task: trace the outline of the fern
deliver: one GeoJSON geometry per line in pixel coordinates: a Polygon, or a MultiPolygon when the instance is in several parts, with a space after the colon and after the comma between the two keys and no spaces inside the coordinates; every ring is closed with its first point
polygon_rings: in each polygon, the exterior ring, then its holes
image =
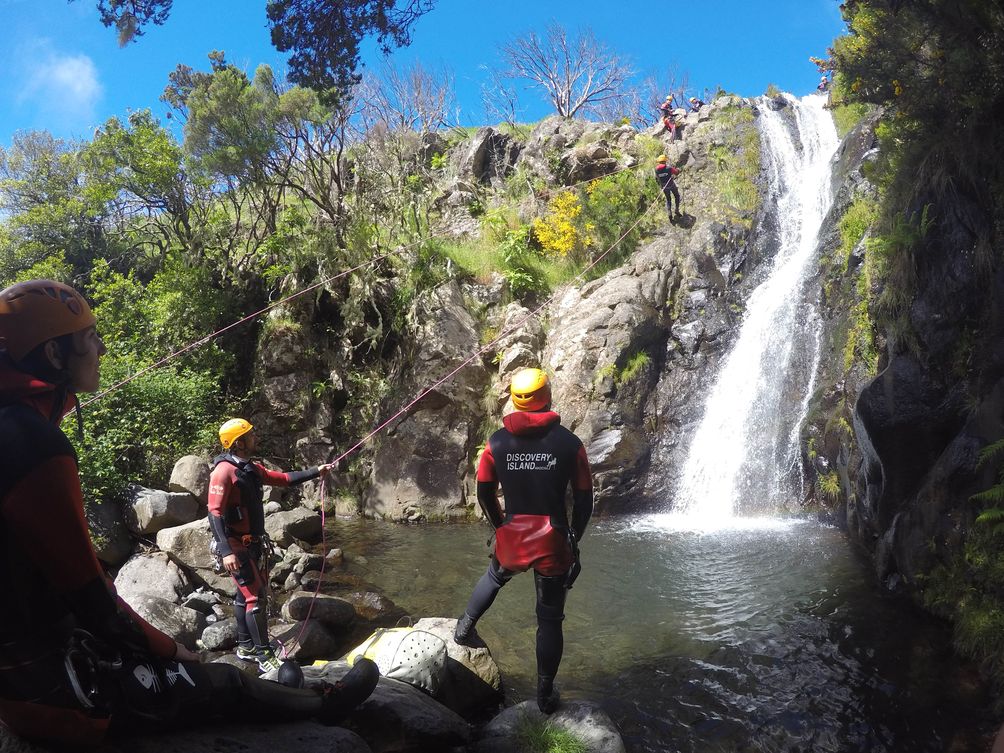
{"type": "Polygon", "coordinates": [[[1004,508],[995,507],[985,509],[976,519],[976,523],[981,524],[995,525],[1004,521],[1004,508]]]}
{"type": "Polygon", "coordinates": [[[1004,438],[1003,438],[983,448],[980,452],[977,467],[982,467],[1004,453],[1004,438]]]}

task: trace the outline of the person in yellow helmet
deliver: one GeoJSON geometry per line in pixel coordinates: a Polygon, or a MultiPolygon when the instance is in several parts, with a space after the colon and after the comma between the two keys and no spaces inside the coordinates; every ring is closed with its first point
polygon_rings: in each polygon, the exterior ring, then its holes
{"type": "Polygon", "coordinates": [[[227,420],[219,429],[219,436],[224,452],[214,459],[208,498],[208,515],[217,556],[221,558],[223,567],[234,579],[236,586],[234,606],[238,637],[237,656],[243,660],[256,661],[261,672],[279,668],[280,662],[270,645],[267,623],[267,584],[262,572],[265,539],[263,497],[263,484],[283,487],[302,483],[329,472],[332,466],[328,464],[293,472],[275,472],[251,460],[257,449],[257,440],[253,425],[242,417],[227,420]]]}
{"type": "Polygon", "coordinates": [[[560,425],[560,416],[551,410],[551,388],[547,374],[538,368],[520,369],[513,377],[509,388],[514,411],[503,417],[503,426],[490,437],[479,459],[477,475],[477,498],[487,520],[496,531],[496,547],[487,570],[477,583],[464,612],[457,623],[454,638],[458,644],[470,646],[484,645],[474,626],[487,611],[501,588],[518,573],[533,569],[536,588],[537,640],[537,703],[540,710],[550,715],[560,703],[554,685],[563,650],[562,624],[566,596],[579,572],[578,542],[582,539],[593,510],[592,477],[584,445],[572,432],[560,425]],[[574,501],[570,525],[565,508],[565,493],[570,484],[574,501]],[[500,483],[505,499],[505,511],[500,507],[497,495],[500,483]]]}
{"type": "Polygon", "coordinates": [[[100,361],[106,350],[90,307],[79,291],[58,281],[40,279],[22,282],[0,290],[0,584],[6,600],[0,627],[0,726],[25,739],[78,747],[98,744],[107,733],[189,728],[199,721],[230,719],[253,708],[260,720],[313,719],[334,724],[371,693],[380,676],[371,661],[322,692],[287,687],[248,676],[234,667],[220,663],[202,664],[198,655],[142,618],[118,595],[91,545],[75,451],[60,427],[61,420],[77,406],[77,394],[97,391],[100,381],[100,361]]]}
{"type": "Polygon", "coordinates": [[[674,166],[668,165],[666,155],[662,154],[656,159],[655,177],[665,198],[670,221],[672,223],[681,218],[680,209],[680,194],[674,178],[680,173],[680,169],[674,166]],[[672,198],[676,203],[676,211],[674,216],[672,198]]]}
{"type": "Polygon", "coordinates": [[[677,127],[674,103],[674,96],[670,93],[660,107],[660,113],[663,125],[670,135],[670,141],[674,141],[676,137],[677,127]]]}

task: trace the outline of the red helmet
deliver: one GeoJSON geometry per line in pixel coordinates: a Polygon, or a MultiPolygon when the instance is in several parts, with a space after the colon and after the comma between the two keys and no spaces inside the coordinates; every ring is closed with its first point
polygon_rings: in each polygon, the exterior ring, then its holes
{"type": "Polygon", "coordinates": [[[51,280],[33,280],[14,284],[0,292],[0,349],[5,349],[13,361],[19,361],[36,347],[50,339],[75,332],[94,325],[96,320],[88,304],[81,294],[66,284],[51,280]]]}

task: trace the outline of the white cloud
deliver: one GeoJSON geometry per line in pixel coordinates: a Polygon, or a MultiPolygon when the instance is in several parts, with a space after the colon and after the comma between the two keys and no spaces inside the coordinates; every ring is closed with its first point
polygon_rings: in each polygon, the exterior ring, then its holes
{"type": "Polygon", "coordinates": [[[20,60],[23,71],[23,82],[16,96],[18,104],[36,109],[44,120],[56,121],[52,125],[85,130],[93,123],[96,105],[103,94],[96,67],[90,57],[83,54],[75,55],[62,53],[53,49],[49,42],[41,40],[23,48],[20,60]]]}

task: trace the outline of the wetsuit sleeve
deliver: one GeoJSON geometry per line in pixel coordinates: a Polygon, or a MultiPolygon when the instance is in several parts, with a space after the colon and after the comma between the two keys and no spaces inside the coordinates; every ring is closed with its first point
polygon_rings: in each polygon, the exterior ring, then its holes
{"type": "Polygon", "coordinates": [[[572,519],[571,526],[576,539],[580,540],[583,536],[593,510],[593,489],[591,471],[584,445],[580,445],[577,453],[575,471],[572,478],[573,502],[572,519]]]}
{"type": "Polygon", "coordinates": [[[497,492],[499,484],[496,472],[494,459],[491,449],[490,444],[486,444],[479,461],[477,476],[477,496],[479,504],[492,527],[497,528],[503,522],[503,514],[498,501],[497,492]]]}
{"type": "Polygon", "coordinates": [[[299,484],[318,477],[320,473],[316,467],[304,470],[292,472],[282,472],[270,470],[261,465],[256,463],[258,469],[265,485],[283,487],[299,484]]]}
{"type": "Polygon", "coordinates": [[[228,463],[219,463],[211,474],[207,504],[210,528],[218,546],[219,556],[224,557],[233,553],[226,534],[226,514],[228,506],[237,502],[235,495],[240,493],[234,483],[233,474],[228,463]]]}
{"type": "Polygon", "coordinates": [[[174,640],[149,624],[133,612],[117,595],[112,584],[108,581],[91,544],[85,517],[76,465],[72,457],[60,454],[41,463],[13,487],[4,499],[0,511],[10,535],[33,544],[25,548],[26,554],[55,590],[62,594],[84,628],[113,643],[151,652],[159,656],[172,657],[177,649],[174,640]]]}
{"type": "Polygon", "coordinates": [[[320,472],[317,467],[310,468],[298,471],[286,473],[289,485],[296,485],[320,477],[320,472]]]}

